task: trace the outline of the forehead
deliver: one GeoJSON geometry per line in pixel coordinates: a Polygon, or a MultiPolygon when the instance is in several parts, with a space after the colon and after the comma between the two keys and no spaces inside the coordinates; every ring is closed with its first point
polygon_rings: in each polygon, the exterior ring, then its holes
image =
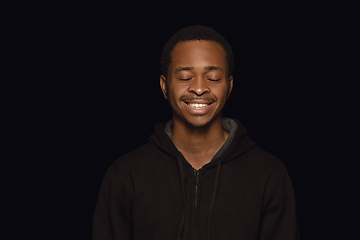
{"type": "Polygon", "coordinates": [[[214,65],[222,67],[223,69],[227,68],[226,53],[223,47],[219,43],[212,41],[198,40],[200,41],[187,41],[179,43],[175,46],[172,55],[172,67],[176,67],[180,65],[197,67],[197,66],[201,67],[205,65],[214,65]]]}

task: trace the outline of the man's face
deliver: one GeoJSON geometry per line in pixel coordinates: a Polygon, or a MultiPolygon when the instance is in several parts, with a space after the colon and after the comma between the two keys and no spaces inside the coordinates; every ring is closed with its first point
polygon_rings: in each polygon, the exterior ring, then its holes
{"type": "Polygon", "coordinates": [[[212,41],[185,41],[187,42],[178,43],[175,47],[172,54],[172,61],[168,69],[168,74],[167,78],[162,75],[160,81],[165,98],[168,99],[173,112],[174,121],[178,120],[186,122],[195,127],[204,127],[217,117],[221,117],[221,113],[227,99],[231,91],[233,82],[233,78],[228,76],[228,66],[226,58],[226,52],[220,44],[212,41]]]}

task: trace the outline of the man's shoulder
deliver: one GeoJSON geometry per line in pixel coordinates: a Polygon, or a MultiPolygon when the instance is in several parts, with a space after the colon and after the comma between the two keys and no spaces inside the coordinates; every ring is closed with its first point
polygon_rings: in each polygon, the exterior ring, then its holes
{"type": "Polygon", "coordinates": [[[121,169],[129,169],[138,167],[149,162],[150,159],[157,155],[158,155],[158,150],[153,144],[149,143],[147,143],[133,150],[121,157],[114,161],[114,163],[110,167],[116,171],[117,171],[121,169]]]}
{"type": "Polygon", "coordinates": [[[283,163],[280,159],[263,149],[257,146],[253,148],[244,155],[248,157],[249,162],[252,167],[256,168],[257,171],[264,173],[271,173],[276,172],[280,173],[281,172],[286,171],[286,169],[283,163]]]}

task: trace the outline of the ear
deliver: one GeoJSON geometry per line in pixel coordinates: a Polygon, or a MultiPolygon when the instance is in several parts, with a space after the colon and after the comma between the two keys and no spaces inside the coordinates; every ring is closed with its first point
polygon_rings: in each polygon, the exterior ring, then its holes
{"type": "Polygon", "coordinates": [[[229,80],[229,84],[228,88],[229,86],[227,98],[231,97],[230,96],[231,91],[232,93],[233,85],[233,76],[230,76],[229,80]]]}
{"type": "Polygon", "coordinates": [[[168,99],[167,92],[167,81],[165,76],[163,75],[161,75],[160,78],[160,85],[165,99],[168,99]]]}

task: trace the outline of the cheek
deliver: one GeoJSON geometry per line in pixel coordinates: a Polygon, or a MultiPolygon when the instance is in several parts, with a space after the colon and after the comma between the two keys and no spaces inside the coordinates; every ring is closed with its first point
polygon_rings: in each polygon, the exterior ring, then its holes
{"type": "Polygon", "coordinates": [[[174,86],[170,84],[170,85],[167,86],[167,95],[169,103],[174,106],[174,105],[177,106],[180,98],[181,98],[181,89],[180,89],[176,86],[174,86]]]}
{"type": "Polygon", "coordinates": [[[214,92],[215,96],[218,98],[219,102],[220,100],[223,101],[227,99],[229,92],[230,89],[229,89],[227,85],[225,86],[223,86],[220,88],[216,90],[218,91],[214,92]]]}
{"type": "Polygon", "coordinates": [[[186,92],[187,88],[186,86],[182,86],[175,83],[176,84],[172,84],[170,83],[167,87],[168,97],[175,99],[174,98],[180,99],[180,97],[184,94],[182,93],[186,92]]]}

